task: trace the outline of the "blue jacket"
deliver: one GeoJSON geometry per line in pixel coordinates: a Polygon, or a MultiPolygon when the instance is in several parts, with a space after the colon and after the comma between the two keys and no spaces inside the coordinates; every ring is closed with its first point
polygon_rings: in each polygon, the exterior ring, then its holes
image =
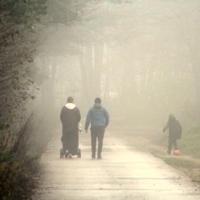
{"type": "Polygon", "coordinates": [[[109,123],[109,114],[106,108],[102,107],[103,106],[99,103],[95,103],[93,107],[89,109],[86,120],[85,125],[85,129],[87,130],[90,123],[91,123],[91,127],[96,126],[104,126],[106,127],[109,123]]]}

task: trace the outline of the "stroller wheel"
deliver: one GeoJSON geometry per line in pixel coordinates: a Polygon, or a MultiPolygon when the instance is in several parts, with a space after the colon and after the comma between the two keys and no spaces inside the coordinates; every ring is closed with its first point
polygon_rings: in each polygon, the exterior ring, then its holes
{"type": "Polygon", "coordinates": [[[65,153],[65,158],[68,158],[69,154],[70,153],[65,153]]]}
{"type": "Polygon", "coordinates": [[[82,150],[78,149],[77,158],[81,158],[81,151],[82,150]]]}

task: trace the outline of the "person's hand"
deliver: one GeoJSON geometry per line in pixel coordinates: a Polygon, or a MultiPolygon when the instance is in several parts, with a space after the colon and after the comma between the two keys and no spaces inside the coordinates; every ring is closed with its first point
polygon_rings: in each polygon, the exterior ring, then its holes
{"type": "Polygon", "coordinates": [[[85,129],[85,133],[88,133],[88,131],[89,130],[85,129]]]}

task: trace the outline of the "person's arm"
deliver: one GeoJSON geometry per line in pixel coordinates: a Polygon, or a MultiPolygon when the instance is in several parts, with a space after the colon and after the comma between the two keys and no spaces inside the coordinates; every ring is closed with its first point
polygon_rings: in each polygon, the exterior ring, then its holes
{"type": "Polygon", "coordinates": [[[105,122],[105,127],[107,127],[109,123],[109,114],[106,108],[104,108],[104,112],[105,122]]]}
{"type": "Polygon", "coordinates": [[[169,123],[168,121],[166,125],[163,129],[163,133],[164,132],[169,128],[169,123]]]}
{"type": "Polygon", "coordinates": [[[81,118],[80,110],[77,108],[77,121],[80,122],[81,118]]]}
{"type": "Polygon", "coordinates": [[[85,132],[87,133],[89,125],[91,121],[92,110],[90,109],[88,112],[86,119],[85,126],[85,132]]]}
{"type": "Polygon", "coordinates": [[[177,119],[177,124],[179,129],[179,133],[182,134],[182,127],[179,121],[177,119]]]}

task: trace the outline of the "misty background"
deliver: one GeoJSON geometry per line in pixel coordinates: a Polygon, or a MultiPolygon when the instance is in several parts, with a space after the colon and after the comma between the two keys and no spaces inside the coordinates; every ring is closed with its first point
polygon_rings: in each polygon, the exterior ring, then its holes
{"type": "MultiPolygon", "coordinates": [[[[30,155],[41,154],[44,150],[46,145],[51,138],[56,127],[62,127],[59,118],[61,109],[66,103],[68,96],[73,96],[76,104],[80,109],[82,118],[81,123],[85,123],[84,119],[88,110],[93,105],[95,97],[101,97],[103,106],[108,109],[111,119],[111,124],[139,126],[163,127],[167,122],[169,114],[174,114],[185,129],[199,123],[200,117],[200,17],[200,2],[196,0],[102,0],[48,0],[28,1],[2,0],[1,4],[0,63],[0,98],[1,102],[0,109],[0,151],[3,156],[1,162],[5,161],[11,154],[15,153],[18,160],[30,155]]],[[[19,162],[13,160],[8,162],[19,162]]]]}
{"type": "MultiPolygon", "coordinates": [[[[89,107],[93,105],[94,97],[101,97],[103,104],[110,110],[111,120],[120,119],[122,123],[132,123],[136,125],[146,125],[163,126],[171,112],[186,126],[199,121],[199,105],[200,91],[199,76],[200,72],[199,63],[199,21],[200,12],[199,1],[120,1],[123,3],[117,3],[113,1],[95,1],[79,3],[81,1],[74,1],[70,4],[64,4],[64,0],[53,4],[49,2],[49,14],[53,16],[56,23],[43,28],[41,33],[44,37],[38,47],[38,55],[33,59],[39,74],[43,77],[40,85],[41,89],[37,97],[38,105],[42,105],[57,118],[61,109],[69,95],[73,96],[84,118],[89,107]],[[76,13],[76,19],[71,16],[73,21],[68,20],[66,14],[69,10],[76,13]]],[[[45,19],[49,22],[49,16],[45,19]]]]}
{"type": "Polygon", "coordinates": [[[10,2],[2,1],[2,8],[1,25],[2,29],[1,38],[1,107],[0,117],[1,141],[7,141],[2,150],[12,148],[18,136],[22,126],[29,121],[35,129],[40,126],[40,132],[44,132],[49,128],[60,126],[59,116],[62,107],[66,102],[68,96],[73,96],[82,116],[82,124],[89,108],[93,105],[95,97],[100,97],[104,106],[108,108],[111,118],[111,124],[116,124],[139,126],[150,126],[163,127],[168,119],[169,114],[173,113],[185,128],[199,122],[200,82],[200,56],[200,37],[199,33],[200,13],[200,3],[194,0],[188,1],[181,0],[167,1],[156,0],[152,1],[138,0],[116,1],[112,0],[90,1],[78,0],[74,1],[66,0],[55,1],[51,0],[27,1],[16,2],[12,0],[10,2]]]}

